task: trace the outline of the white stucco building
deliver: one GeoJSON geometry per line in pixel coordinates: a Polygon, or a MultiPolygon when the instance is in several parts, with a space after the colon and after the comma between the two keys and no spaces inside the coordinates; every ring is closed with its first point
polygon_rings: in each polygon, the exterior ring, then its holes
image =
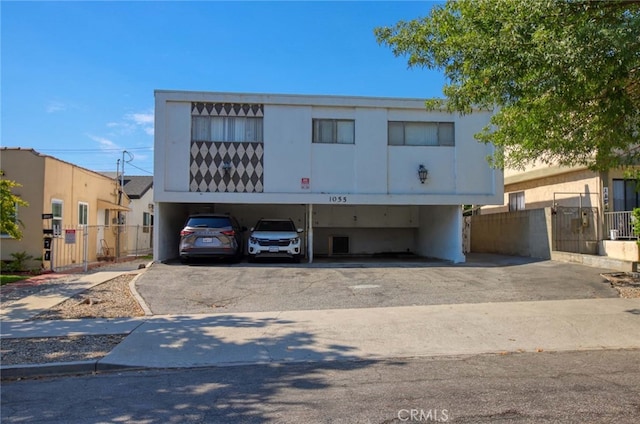
{"type": "Polygon", "coordinates": [[[245,227],[251,228],[259,218],[292,218],[305,232],[305,252],[310,261],[316,255],[406,253],[461,262],[465,259],[462,248],[462,204],[501,204],[503,199],[503,177],[501,172],[490,168],[486,160],[493,150],[492,146],[479,143],[472,136],[490,121],[491,112],[478,112],[464,116],[442,112],[426,112],[423,99],[412,99],[169,91],[155,91],[155,143],[154,188],[155,214],[154,257],[158,261],[177,257],[179,233],[187,215],[194,212],[232,213],[245,227]],[[421,165],[429,174],[422,183],[418,171],[421,165]]]}

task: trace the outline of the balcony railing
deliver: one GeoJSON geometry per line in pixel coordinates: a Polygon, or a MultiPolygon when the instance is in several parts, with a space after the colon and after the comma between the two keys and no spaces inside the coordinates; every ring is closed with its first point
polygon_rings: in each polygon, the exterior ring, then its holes
{"type": "Polygon", "coordinates": [[[605,237],[608,239],[623,239],[625,240],[636,239],[639,237],[634,234],[633,223],[634,225],[634,219],[631,211],[624,211],[620,212],[605,212],[604,215],[605,237]]]}

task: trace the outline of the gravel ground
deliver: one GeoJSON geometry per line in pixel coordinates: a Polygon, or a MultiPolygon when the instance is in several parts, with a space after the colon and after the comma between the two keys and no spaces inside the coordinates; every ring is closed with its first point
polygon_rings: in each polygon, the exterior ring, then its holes
{"type": "MultiPolygon", "coordinates": [[[[76,361],[81,360],[96,360],[102,358],[124,339],[126,335],[106,335],[102,336],[77,336],[38,338],[2,339],[0,347],[0,364],[5,365],[31,364],[76,361]]],[[[110,318],[143,316],[144,312],[129,290],[129,284],[136,274],[124,274],[118,277],[87,290],[63,302],[33,318],[35,320],[49,320],[91,318],[110,318]]],[[[27,284],[19,285],[6,292],[3,301],[12,301],[52,287],[55,284],[65,284],[58,278],[54,282],[35,285],[27,284]]]]}
{"type": "Polygon", "coordinates": [[[619,293],[620,297],[627,298],[640,298],[640,273],[634,272],[618,272],[616,273],[612,273],[602,274],[603,278],[610,282],[611,286],[615,288],[619,293]]]}
{"type": "Polygon", "coordinates": [[[124,339],[126,335],[101,335],[99,336],[74,336],[50,338],[10,339],[3,339],[0,349],[0,362],[4,365],[17,365],[62,362],[100,359],[110,352],[114,347],[124,339]]]}

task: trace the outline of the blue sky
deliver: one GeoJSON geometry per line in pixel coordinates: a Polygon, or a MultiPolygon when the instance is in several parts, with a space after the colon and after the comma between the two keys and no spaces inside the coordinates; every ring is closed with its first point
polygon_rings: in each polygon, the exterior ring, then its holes
{"type": "Polygon", "coordinates": [[[396,58],[388,47],[378,45],[373,34],[373,28],[427,15],[434,3],[426,1],[400,2],[214,2],[19,2],[1,1],[0,6],[1,30],[1,146],[30,148],[97,171],[116,171],[116,160],[127,150],[134,158],[125,167],[125,175],[148,175],[153,172],[153,110],[155,89],[260,93],[321,94],[419,98],[442,97],[443,77],[441,73],[424,69],[407,69],[406,58],[396,58]]]}

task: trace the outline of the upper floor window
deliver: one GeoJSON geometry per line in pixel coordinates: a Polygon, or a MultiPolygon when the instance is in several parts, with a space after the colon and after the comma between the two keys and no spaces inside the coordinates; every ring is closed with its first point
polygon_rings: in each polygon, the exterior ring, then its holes
{"type": "Polygon", "coordinates": [[[509,211],[525,210],[525,197],[524,192],[516,192],[512,193],[509,193],[509,211]]]}
{"type": "Polygon", "coordinates": [[[263,142],[263,118],[247,117],[211,116],[192,116],[192,141],[214,141],[237,142],[263,142]]]}
{"type": "Polygon", "coordinates": [[[355,144],[355,124],[354,120],[322,119],[313,119],[313,143],[351,144],[355,144]]]}
{"type": "Polygon", "coordinates": [[[426,122],[388,121],[388,145],[428,146],[455,146],[454,127],[454,122],[426,122]]]}

